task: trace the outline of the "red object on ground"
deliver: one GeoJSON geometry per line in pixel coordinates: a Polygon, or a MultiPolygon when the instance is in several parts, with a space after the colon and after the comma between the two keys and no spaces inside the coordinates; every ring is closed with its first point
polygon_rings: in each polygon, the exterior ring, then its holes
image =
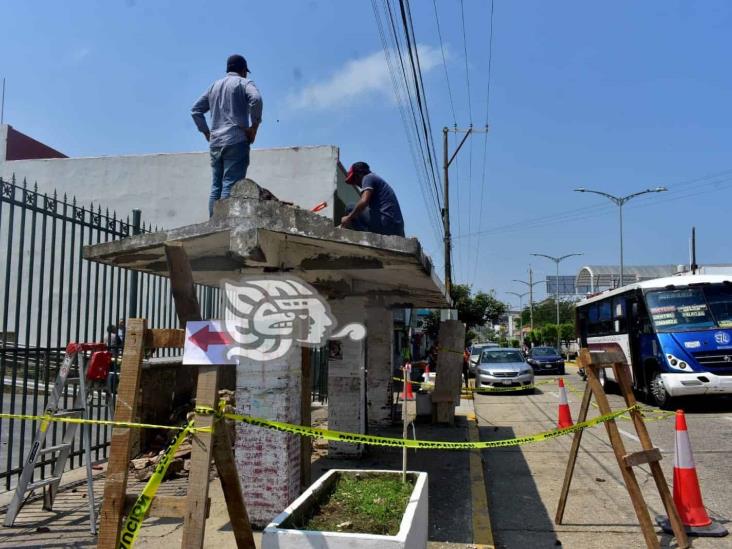
{"type": "Polygon", "coordinates": [[[558,412],[558,429],[566,428],[574,425],[571,415],[571,412],[568,403],[566,391],[564,384],[563,379],[559,377],[559,396],[560,398],[558,412]]]}
{"type": "Polygon", "coordinates": [[[313,212],[318,212],[322,210],[327,207],[327,202],[325,201],[319,203],[310,210],[313,212]]]}
{"type": "Polygon", "coordinates": [[[673,491],[673,498],[683,524],[687,526],[707,526],[713,522],[707,513],[703,503],[698,479],[688,434],[684,411],[679,409],[676,413],[676,426],[673,491]]]}

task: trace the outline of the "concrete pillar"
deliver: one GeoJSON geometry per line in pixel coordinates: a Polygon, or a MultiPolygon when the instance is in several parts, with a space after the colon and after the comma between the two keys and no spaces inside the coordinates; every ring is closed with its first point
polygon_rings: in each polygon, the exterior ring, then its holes
{"type": "MultiPolygon", "coordinates": [[[[366,395],[365,376],[366,340],[354,341],[348,338],[330,341],[330,356],[328,366],[328,429],[357,433],[366,433],[366,418],[365,399],[366,395]]],[[[337,321],[339,327],[351,323],[363,323],[366,318],[366,303],[364,298],[348,297],[341,300],[330,300],[331,310],[337,321]]],[[[328,447],[330,457],[359,457],[363,452],[363,446],[349,443],[330,442],[328,447]]]]}
{"type": "Polygon", "coordinates": [[[391,418],[391,411],[392,393],[394,324],[392,311],[381,306],[371,305],[366,309],[367,329],[367,337],[366,341],[367,349],[367,385],[366,389],[367,401],[368,426],[389,425],[391,418]]]}
{"type": "Polygon", "coordinates": [[[462,367],[465,332],[465,326],[459,320],[445,320],[440,323],[438,342],[437,378],[432,396],[433,410],[433,422],[454,424],[454,409],[460,402],[460,393],[462,381],[462,367]]]}
{"type": "MultiPolygon", "coordinates": [[[[299,495],[300,483],[300,437],[242,423],[236,423],[235,458],[250,520],[257,527],[264,527],[299,495]]],[[[237,367],[236,394],[237,410],[246,415],[296,424],[301,422],[301,351],[297,348],[284,358],[265,362],[242,359],[237,367]]]]}

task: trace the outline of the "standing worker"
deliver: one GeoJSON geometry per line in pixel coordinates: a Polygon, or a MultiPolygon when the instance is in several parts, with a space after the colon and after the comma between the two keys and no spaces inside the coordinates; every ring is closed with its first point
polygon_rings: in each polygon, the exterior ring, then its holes
{"type": "Polygon", "coordinates": [[[360,200],[355,205],[347,209],[347,215],[341,219],[341,227],[361,231],[368,231],[379,234],[388,235],[394,235],[404,237],[404,223],[400,207],[392,187],[383,179],[371,171],[369,165],[364,162],[356,162],[350,168],[345,181],[350,185],[360,188],[360,200]]]}
{"type": "Polygon", "coordinates": [[[192,115],[194,122],[209,143],[213,179],[209,201],[209,216],[213,216],[213,205],[217,200],[229,197],[233,184],[245,177],[250,160],[250,145],[254,143],[262,115],[262,99],[259,91],[252,80],[246,77],[249,72],[246,60],[240,55],[231,55],[227,60],[227,73],[225,77],[213,83],[210,87],[193,106],[192,115]],[[211,128],[209,129],[204,114],[211,111],[211,128]]]}

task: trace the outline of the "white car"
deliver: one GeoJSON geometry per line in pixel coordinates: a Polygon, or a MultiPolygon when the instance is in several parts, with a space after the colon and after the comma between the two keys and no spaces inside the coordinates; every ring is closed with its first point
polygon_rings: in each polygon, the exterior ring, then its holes
{"type": "Polygon", "coordinates": [[[476,343],[472,345],[470,349],[469,366],[469,373],[475,377],[479,359],[482,351],[489,348],[497,348],[500,346],[498,344],[490,342],[486,342],[484,343],[476,343]]]}

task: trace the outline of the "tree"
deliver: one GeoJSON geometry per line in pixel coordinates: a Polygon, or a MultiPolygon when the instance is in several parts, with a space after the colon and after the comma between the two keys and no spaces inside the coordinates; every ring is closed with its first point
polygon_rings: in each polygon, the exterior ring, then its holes
{"type": "Polygon", "coordinates": [[[564,323],[560,325],[560,339],[568,345],[570,340],[574,340],[576,336],[575,327],[573,323],[564,323]]]}
{"type": "Polygon", "coordinates": [[[451,295],[454,305],[458,312],[458,319],[466,324],[466,328],[469,329],[475,326],[481,326],[489,321],[494,322],[502,315],[506,313],[506,306],[496,299],[492,291],[488,293],[482,292],[478,292],[473,297],[471,286],[464,284],[457,284],[452,287],[451,291],[451,295]]]}
{"type": "Polygon", "coordinates": [[[556,324],[545,324],[542,328],[541,333],[544,344],[549,345],[556,345],[557,341],[557,335],[558,333],[556,324]]]}
{"type": "MultiPolygon", "coordinates": [[[[534,304],[533,308],[534,312],[534,327],[541,327],[548,323],[556,324],[556,302],[552,296],[540,302],[534,304]]],[[[574,324],[575,318],[575,305],[572,301],[559,300],[560,316],[560,323],[570,323],[574,324]]],[[[530,310],[528,306],[522,310],[522,320],[524,325],[529,325],[530,321],[530,310]]]]}

